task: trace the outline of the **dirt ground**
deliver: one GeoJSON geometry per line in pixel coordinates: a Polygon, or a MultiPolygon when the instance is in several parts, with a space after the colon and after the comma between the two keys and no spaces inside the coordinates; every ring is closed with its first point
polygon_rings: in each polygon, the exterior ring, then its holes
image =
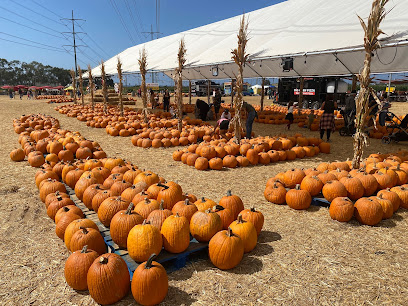
{"type": "MultiPolygon", "coordinates": [[[[61,115],[54,110],[55,105],[49,105],[43,101],[11,100],[1,95],[0,100],[1,127],[0,142],[0,193],[1,199],[0,222],[0,300],[2,305],[94,305],[93,301],[87,292],[75,292],[64,281],[64,265],[69,253],[64,244],[55,234],[55,226],[47,216],[34,182],[35,169],[30,167],[26,162],[12,163],[9,158],[9,151],[18,146],[17,137],[12,128],[12,119],[23,114],[34,113],[46,113],[58,118],[63,128],[78,131],[87,138],[98,141],[109,156],[120,156],[136,164],[139,168],[152,170],[169,180],[177,181],[185,191],[210,198],[217,201],[230,189],[242,198],[246,207],[254,206],[265,214],[265,225],[255,250],[246,255],[238,267],[229,271],[222,271],[214,268],[209,260],[200,260],[178,271],[169,274],[170,288],[163,305],[224,305],[229,304],[250,305],[254,304],[279,305],[378,305],[383,304],[408,305],[408,267],[407,263],[408,245],[408,212],[400,209],[391,219],[383,221],[376,227],[361,226],[355,221],[343,224],[331,220],[326,208],[312,207],[306,211],[295,211],[286,206],[272,205],[264,199],[263,192],[267,179],[279,172],[296,167],[310,167],[324,161],[344,160],[352,157],[352,139],[341,137],[336,132],[332,139],[332,154],[327,155],[321,154],[314,158],[224,171],[198,171],[179,162],[173,161],[171,155],[174,149],[144,149],[132,146],[129,138],[109,137],[103,129],[90,128],[78,120],[61,115]]],[[[407,144],[385,145],[378,140],[369,139],[370,144],[365,153],[397,151],[402,148],[407,148],[407,144]]],[[[254,124],[255,134],[274,135],[285,132],[283,126],[254,124]]],[[[393,111],[401,115],[408,112],[407,104],[393,104],[393,111]]],[[[130,293],[119,305],[135,304],[130,293]]],[[[313,135],[305,129],[294,127],[292,133],[298,132],[308,135],[313,135]]]]}

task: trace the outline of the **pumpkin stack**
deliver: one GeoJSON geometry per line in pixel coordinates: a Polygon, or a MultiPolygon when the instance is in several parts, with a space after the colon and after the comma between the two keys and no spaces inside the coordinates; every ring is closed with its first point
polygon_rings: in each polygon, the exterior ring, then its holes
{"type": "Polygon", "coordinates": [[[408,150],[402,150],[394,154],[372,154],[361,163],[360,169],[351,169],[351,161],[342,162],[322,163],[315,168],[304,169],[294,169],[280,173],[268,180],[264,193],[265,199],[274,204],[285,204],[294,209],[307,209],[312,201],[312,197],[323,196],[330,204],[329,214],[332,219],[342,222],[349,222],[353,216],[361,223],[367,225],[377,225],[381,220],[391,218],[393,214],[399,207],[408,209],[408,150]]]}

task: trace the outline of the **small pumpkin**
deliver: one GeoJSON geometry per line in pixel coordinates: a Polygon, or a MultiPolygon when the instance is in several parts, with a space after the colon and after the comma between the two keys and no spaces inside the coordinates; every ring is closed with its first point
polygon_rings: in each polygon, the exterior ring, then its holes
{"type": "Polygon", "coordinates": [[[92,228],[86,228],[81,226],[80,229],[75,232],[71,238],[69,245],[72,252],[82,249],[86,244],[90,248],[95,251],[100,255],[106,253],[106,246],[103,238],[99,230],[92,228]]]}
{"type": "Polygon", "coordinates": [[[186,217],[180,216],[177,212],[175,215],[171,215],[165,219],[163,223],[161,228],[161,232],[163,239],[163,246],[165,250],[171,253],[180,253],[185,251],[188,247],[190,243],[190,236],[189,223],[186,217]]]}
{"type": "Polygon", "coordinates": [[[152,253],[159,254],[161,250],[163,245],[162,236],[159,230],[154,226],[145,220],[142,224],[135,225],[130,231],[127,240],[127,245],[129,256],[137,262],[141,262],[145,261],[149,258],[152,253]]]}
{"type": "Polygon", "coordinates": [[[123,199],[119,196],[115,197],[110,197],[103,201],[99,207],[97,212],[99,220],[101,221],[101,223],[108,227],[109,227],[112,219],[117,212],[127,209],[127,208],[129,204],[130,203],[123,199]]]}
{"type": "Polygon", "coordinates": [[[240,215],[239,214],[237,220],[231,223],[230,226],[231,230],[241,238],[243,242],[244,246],[244,252],[247,253],[251,251],[256,247],[257,241],[257,232],[254,225],[250,222],[243,220],[242,216],[240,215]]]}
{"type": "Polygon", "coordinates": [[[334,200],[335,198],[340,197],[347,197],[348,193],[347,194],[347,190],[344,185],[340,182],[336,180],[334,181],[329,181],[323,186],[322,193],[325,199],[330,202],[334,200]]]}
{"type": "Polygon", "coordinates": [[[219,215],[215,213],[209,209],[204,212],[198,211],[193,215],[190,221],[190,233],[197,241],[202,242],[208,242],[218,231],[222,230],[222,221],[219,215]]]}
{"type": "Polygon", "coordinates": [[[211,261],[216,267],[220,269],[225,270],[231,269],[237,266],[241,261],[243,257],[244,251],[244,245],[243,241],[239,236],[232,232],[231,228],[219,232],[210,239],[209,246],[209,257],[211,261]]]}
{"type": "Polygon", "coordinates": [[[309,192],[305,190],[301,190],[299,183],[295,188],[288,191],[285,198],[287,205],[293,209],[301,210],[309,208],[311,204],[312,200],[312,198],[309,192]]]}
{"type": "Polygon", "coordinates": [[[369,198],[371,198],[377,201],[381,204],[383,211],[383,219],[387,219],[391,218],[394,212],[393,210],[394,208],[392,203],[390,200],[382,198],[382,197],[373,196],[369,198]]]}
{"type": "Polygon", "coordinates": [[[145,219],[147,219],[150,213],[155,210],[158,209],[159,209],[160,205],[159,202],[153,199],[151,199],[145,198],[145,199],[137,204],[136,205],[134,210],[145,219]]]}
{"type": "Polygon", "coordinates": [[[250,222],[254,225],[257,232],[258,237],[262,229],[264,222],[264,215],[253,207],[252,208],[241,211],[240,214],[242,217],[242,219],[248,222],[250,222]]]}
{"type": "Polygon", "coordinates": [[[354,206],[355,208],[355,216],[358,221],[363,224],[372,226],[378,224],[382,220],[383,216],[383,210],[381,204],[377,201],[371,198],[362,198],[357,200],[354,206]]]}
{"type": "Polygon", "coordinates": [[[229,225],[234,221],[234,218],[232,213],[230,209],[222,207],[221,205],[217,205],[212,208],[213,213],[214,212],[217,213],[220,217],[223,225],[223,229],[228,229],[229,225]]]}
{"type": "Polygon", "coordinates": [[[127,238],[130,231],[135,225],[143,223],[144,218],[131,209],[135,206],[131,202],[126,210],[122,210],[116,213],[114,217],[112,218],[110,226],[110,234],[112,239],[119,247],[123,248],[127,248],[127,238]]]}
{"type": "Polygon", "coordinates": [[[337,197],[331,202],[329,210],[330,217],[334,220],[336,220],[340,222],[346,222],[350,221],[354,214],[354,205],[352,201],[348,198],[346,197],[337,197]]]}
{"type": "Polygon", "coordinates": [[[383,197],[381,198],[387,199],[391,201],[393,205],[393,210],[394,212],[398,210],[400,206],[401,201],[397,193],[393,192],[388,188],[384,190],[380,190],[377,194],[378,197],[383,197]]]}
{"type": "Polygon", "coordinates": [[[198,210],[199,211],[205,211],[212,208],[212,207],[216,205],[216,204],[213,200],[203,197],[199,199],[194,203],[198,210]]]}
{"type": "Polygon", "coordinates": [[[347,191],[347,196],[350,200],[355,201],[362,197],[364,195],[365,191],[364,187],[361,182],[359,178],[355,177],[352,177],[348,175],[348,176],[341,178],[340,181],[343,184],[347,191]]]}
{"type": "Polygon", "coordinates": [[[191,218],[194,214],[194,213],[198,211],[197,207],[195,204],[191,203],[189,199],[187,197],[184,201],[180,201],[176,203],[173,207],[172,211],[173,215],[178,214],[187,218],[188,222],[190,222],[191,218]]]}
{"type": "Polygon", "coordinates": [[[130,287],[130,275],[126,263],[119,255],[112,253],[107,253],[95,259],[95,260],[88,270],[87,279],[88,290],[92,298],[98,303],[103,305],[112,304],[120,300],[127,295],[130,287]]]}
{"type": "Polygon", "coordinates": [[[283,185],[277,182],[275,182],[272,186],[268,186],[265,188],[264,195],[265,199],[270,202],[276,204],[284,204],[286,200],[286,195],[287,191],[283,185]]]}
{"type": "Polygon", "coordinates": [[[99,256],[98,253],[90,249],[89,250],[86,244],[81,251],[76,251],[71,254],[68,258],[65,264],[64,273],[67,284],[71,287],[76,290],[88,290],[87,279],[87,274],[90,267],[94,261],[99,256]]]}
{"type": "Polygon", "coordinates": [[[323,187],[323,182],[316,176],[305,176],[302,180],[301,185],[300,183],[300,188],[309,192],[312,197],[318,195],[321,191],[323,187]]]}
{"type": "Polygon", "coordinates": [[[64,242],[68,250],[72,250],[70,248],[70,242],[73,235],[82,227],[88,228],[92,228],[99,231],[99,230],[96,224],[92,220],[85,218],[81,219],[78,219],[71,222],[66,229],[64,235],[64,242]]]}
{"type": "Polygon", "coordinates": [[[395,187],[391,188],[390,192],[395,192],[398,196],[400,200],[400,207],[407,209],[408,209],[408,188],[404,186],[397,186],[399,187],[395,187]]]}
{"type": "Polygon", "coordinates": [[[157,262],[153,261],[156,256],[155,254],[152,254],[147,261],[142,263],[138,266],[134,272],[132,280],[131,287],[132,294],[137,303],[144,305],[154,305],[158,304],[162,302],[166,296],[168,291],[168,277],[166,272],[162,265],[157,262]]]}
{"type": "Polygon", "coordinates": [[[224,206],[222,207],[230,209],[234,217],[234,219],[236,219],[239,213],[243,210],[244,210],[244,206],[243,202],[239,196],[235,195],[232,194],[231,190],[228,190],[226,196],[222,197],[220,201],[219,200],[219,205],[224,206]]]}

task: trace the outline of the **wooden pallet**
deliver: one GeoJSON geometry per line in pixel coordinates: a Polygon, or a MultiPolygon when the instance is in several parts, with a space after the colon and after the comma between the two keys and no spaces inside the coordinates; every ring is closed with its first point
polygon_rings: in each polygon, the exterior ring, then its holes
{"type": "MultiPolygon", "coordinates": [[[[162,250],[155,260],[163,265],[169,273],[180,269],[186,266],[186,264],[197,259],[208,258],[208,243],[201,243],[191,237],[190,244],[185,252],[177,254],[173,254],[166,251],[162,250]]],[[[76,196],[74,190],[65,184],[67,192],[77,207],[79,207],[84,213],[85,217],[95,222],[101,234],[104,239],[108,249],[108,252],[117,254],[121,256],[127,264],[131,279],[133,277],[133,273],[139,264],[130,257],[127,250],[119,247],[111,238],[109,228],[105,227],[100,221],[97,214],[93,210],[89,210],[76,196]]]]}

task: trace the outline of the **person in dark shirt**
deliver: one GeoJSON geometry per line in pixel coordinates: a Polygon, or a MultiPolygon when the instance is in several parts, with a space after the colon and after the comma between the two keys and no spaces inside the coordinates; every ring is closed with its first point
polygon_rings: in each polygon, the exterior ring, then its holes
{"type": "Polygon", "coordinates": [[[217,120],[221,105],[221,93],[219,88],[218,87],[215,91],[215,94],[213,98],[213,102],[215,114],[215,120],[217,120]]]}
{"type": "Polygon", "coordinates": [[[346,98],[345,103],[345,110],[346,114],[350,114],[352,111],[356,112],[356,101],[355,103],[356,95],[356,91],[352,91],[352,93],[346,98]]]}
{"type": "Polygon", "coordinates": [[[255,119],[256,117],[257,119],[258,115],[254,107],[250,104],[246,102],[243,102],[243,107],[246,111],[247,112],[246,131],[246,137],[247,139],[251,139],[252,130],[252,126],[255,119]]]}
{"type": "Polygon", "coordinates": [[[164,93],[163,96],[163,109],[165,112],[169,112],[170,99],[170,95],[168,89],[166,88],[164,93]]]}

